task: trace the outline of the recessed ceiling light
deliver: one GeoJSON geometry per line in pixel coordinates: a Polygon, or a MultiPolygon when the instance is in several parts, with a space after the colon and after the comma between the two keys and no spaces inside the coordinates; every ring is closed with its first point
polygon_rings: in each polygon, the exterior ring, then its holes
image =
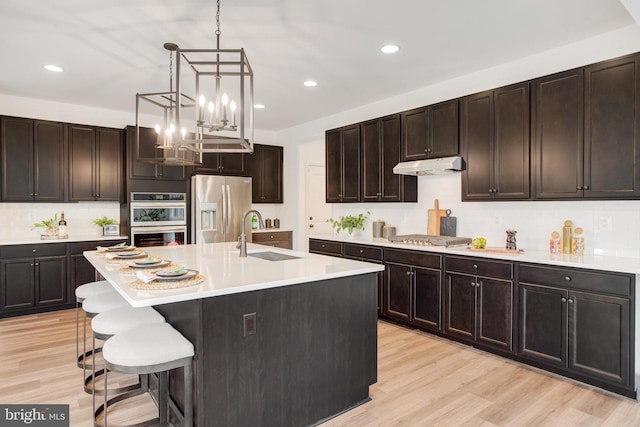
{"type": "Polygon", "coordinates": [[[308,87],[313,87],[317,86],[318,83],[316,81],[310,80],[308,80],[304,82],[304,85],[308,87]]]}
{"type": "Polygon", "coordinates": [[[45,65],[44,68],[50,71],[55,72],[61,72],[64,70],[60,67],[55,65],[45,65]]]}
{"type": "Polygon", "coordinates": [[[398,52],[400,48],[396,45],[389,44],[384,46],[379,50],[384,53],[389,54],[398,52]]]}
{"type": "Polygon", "coordinates": [[[255,104],[254,107],[254,109],[263,109],[266,107],[262,104],[255,104]]]}

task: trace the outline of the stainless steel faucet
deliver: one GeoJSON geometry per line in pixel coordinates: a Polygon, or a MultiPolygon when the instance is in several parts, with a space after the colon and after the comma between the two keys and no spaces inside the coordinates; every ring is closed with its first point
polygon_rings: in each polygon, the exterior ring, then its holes
{"type": "Polygon", "coordinates": [[[253,213],[257,215],[259,222],[259,229],[264,229],[264,223],[261,214],[256,210],[252,209],[245,212],[242,217],[242,232],[238,239],[238,243],[236,248],[240,249],[240,257],[247,257],[246,236],[245,228],[246,226],[246,218],[248,214],[253,213]]]}

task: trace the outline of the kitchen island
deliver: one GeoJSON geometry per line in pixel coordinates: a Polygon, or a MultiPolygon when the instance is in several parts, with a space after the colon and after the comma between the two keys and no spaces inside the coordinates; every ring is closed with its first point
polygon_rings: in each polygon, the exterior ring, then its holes
{"type": "MultiPolygon", "coordinates": [[[[316,424],[367,401],[370,385],[377,381],[377,274],[383,267],[379,265],[248,244],[249,256],[241,259],[234,243],[211,244],[148,248],[148,253],[198,271],[204,278],[203,283],[190,287],[162,290],[141,290],[130,287],[136,276],[122,273],[123,262],[114,263],[95,251],[86,252],[85,256],[132,306],[153,306],[177,329],[194,344],[196,353],[195,368],[195,418],[197,426],[233,426],[250,425],[299,426],[316,424]],[[287,255],[294,258],[273,261],[256,257],[263,253],[287,255]]],[[[178,407],[182,407],[182,373],[177,371],[170,374],[170,391],[178,407]]]]}

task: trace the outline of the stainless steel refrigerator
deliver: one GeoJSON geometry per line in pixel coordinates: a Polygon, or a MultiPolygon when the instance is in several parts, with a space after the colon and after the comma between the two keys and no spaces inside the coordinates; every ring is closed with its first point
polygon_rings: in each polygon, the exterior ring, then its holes
{"type": "MultiPolygon", "coordinates": [[[[205,175],[193,175],[191,179],[191,243],[209,243],[231,241],[236,241],[241,233],[241,222],[243,213],[251,209],[252,195],[252,182],[250,177],[217,176],[205,175]]],[[[248,216],[246,230],[248,242],[251,236],[250,216],[248,216]]]]}

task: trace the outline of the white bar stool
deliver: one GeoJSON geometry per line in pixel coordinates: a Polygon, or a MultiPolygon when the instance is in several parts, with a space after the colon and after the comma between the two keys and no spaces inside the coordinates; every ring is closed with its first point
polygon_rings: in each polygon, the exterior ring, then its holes
{"type": "MultiPolygon", "coordinates": [[[[125,307],[130,307],[130,304],[114,290],[113,292],[99,294],[88,297],[82,302],[82,307],[85,314],[85,318],[95,318],[98,314],[118,308],[125,307]]],[[[86,370],[88,366],[88,363],[83,363],[83,374],[85,387],[84,388],[87,393],[92,394],[93,390],[86,385],[92,382],[93,376],[88,377],[86,370]]],[[[99,350],[92,350],[93,356],[93,370],[95,370],[95,354],[99,350]]]]}
{"type": "MultiPolygon", "coordinates": [[[[103,346],[103,355],[106,367],[111,371],[123,373],[130,373],[139,375],[157,373],[159,378],[158,389],[158,403],[159,413],[157,418],[140,423],[131,426],[149,425],[155,422],[165,426],[168,421],[168,407],[169,403],[168,388],[168,371],[177,368],[183,368],[184,376],[184,411],[182,415],[183,426],[188,427],[193,426],[193,366],[194,348],[192,343],[179,332],[167,323],[159,323],[139,327],[127,330],[110,338],[103,346]]],[[[99,415],[103,413],[104,427],[108,427],[107,420],[108,407],[128,397],[141,394],[146,391],[140,390],[116,396],[108,400],[105,392],[104,402],[94,414],[95,420],[95,425],[101,425],[97,422],[99,415]]],[[[107,375],[103,386],[107,388],[107,375]]]]}
{"type": "MultiPolygon", "coordinates": [[[[96,372],[95,363],[95,357],[96,339],[106,341],[115,335],[136,327],[166,322],[164,317],[151,307],[146,307],[136,308],[128,305],[123,307],[117,308],[100,313],[92,318],[93,344],[92,351],[94,355],[93,371],[91,376],[85,379],[85,390],[90,389],[93,393],[93,411],[95,415],[95,395],[101,392],[96,393],[95,382],[99,375],[108,375],[106,367],[96,372]]],[[[143,384],[139,376],[138,383],[131,385],[108,389],[109,394],[118,394],[141,388],[143,384]]]]}
{"type": "Polygon", "coordinates": [[[77,366],[83,369],[86,359],[92,354],[87,352],[86,347],[86,316],[82,318],[84,319],[83,329],[83,353],[80,355],[79,346],[79,307],[85,299],[91,296],[112,292],[116,292],[114,288],[105,280],[90,282],[79,286],[75,289],[76,303],[76,344],[77,366]]]}

